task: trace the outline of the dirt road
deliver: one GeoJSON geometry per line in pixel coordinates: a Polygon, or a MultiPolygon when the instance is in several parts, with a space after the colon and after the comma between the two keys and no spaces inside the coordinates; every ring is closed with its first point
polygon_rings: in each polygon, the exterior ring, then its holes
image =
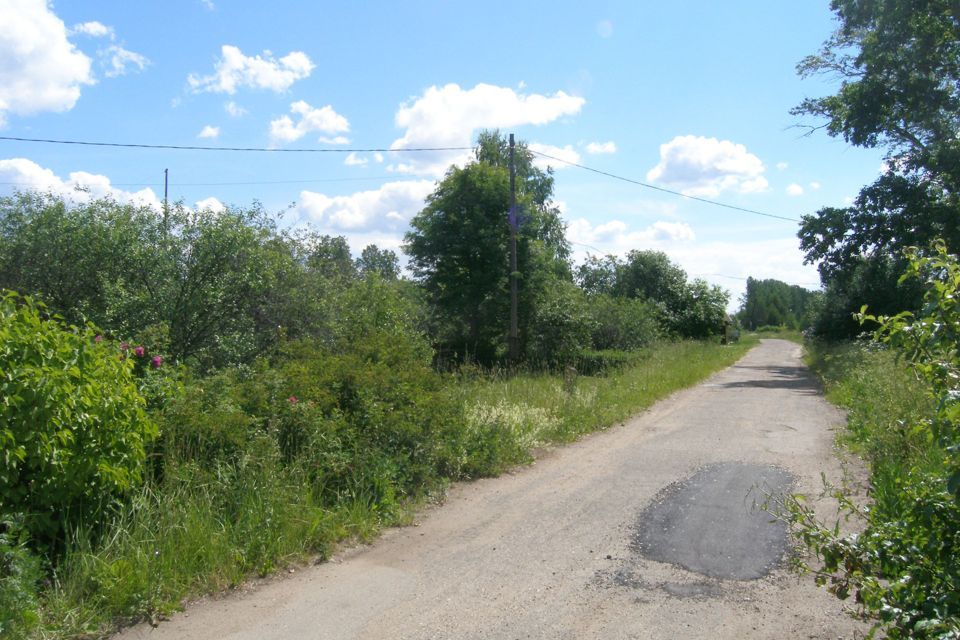
{"type": "Polygon", "coordinates": [[[157,627],[139,626],[120,634],[122,639],[465,638],[840,638],[862,634],[863,627],[841,612],[841,604],[806,578],[798,579],[784,568],[785,531],[751,508],[758,487],[818,494],[821,472],[836,480],[842,472],[833,452],[833,429],[843,417],[823,399],[800,359],[800,348],[786,341],[766,340],[738,363],[696,387],[677,394],[621,426],[547,453],[534,464],[501,478],[461,484],[452,489],[444,505],[423,513],[417,526],[391,530],[371,546],[345,551],[329,562],[240,594],[196,604],[157,627]]]}

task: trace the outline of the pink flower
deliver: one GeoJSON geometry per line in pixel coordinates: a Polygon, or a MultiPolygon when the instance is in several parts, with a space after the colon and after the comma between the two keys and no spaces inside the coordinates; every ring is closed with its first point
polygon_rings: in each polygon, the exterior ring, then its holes
{"type": "Polygon", "coordinates": [[[151,364],[154,369],[159,369],[162,364],[163,360],[161,356],[157,355],[159,356],[154,356],[151,360],[151,364]]]}
{"type": "Polygon", "coordinates": [[[145,348],[142,346],[138,346],[134,348],[134,352],[135,356],[139,357],[143,357],[145,354],[145,348]]]}
{"type": "Polygon", "coordinates": [[[121,352],[122,351],[127,351],[129,348],[129,344],[126,342],[122,342],[120,345],[121,352]]]}
{"type": "Polygon", "coordinates": [[[298,398],[297,397],[292,395],[287,399],[290,404],[293,405],[297,404],[298,400],[298,398]]]}
{"type": "Polygon", "coordinates": [[[97,343],[101,343],[103,339],[102,335],[99,335],[99,334],[94,337],[94,342],[97,343]]]}

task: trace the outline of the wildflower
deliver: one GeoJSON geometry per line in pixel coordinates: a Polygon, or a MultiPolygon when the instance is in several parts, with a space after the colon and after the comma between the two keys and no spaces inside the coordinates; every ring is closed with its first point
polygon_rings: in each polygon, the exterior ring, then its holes
{"type": "Polygon", "coordinates": [[[159,369],[162,364],[163,360],[161,356],[157,355],[158,356],[154,356],[151,360],[151,364],[154,369],[159,369]]]}
{"type": "Polygon", "coordinates": [[[138,357],[143,357],[145,354],[145,348],[142,346],[138,346],[134,348],[134,354],[138,357]]]}
{"type": "Polygon", "coordinates": [[[129,344],[126,342],[122,342],[120,345],[121,352],[122,351],[126,352],[129,348],[129,344]]]}
{"type": "Polygon", "coordinates": [[[94,342],[97,343],[101,343],[103,339],[102,335],[99,335],[99,334],[94,337],[94,342]]]}
{"type": "Polygon", "coordinates": [[[297,396],[292,395],[287,399],[290,404],[293,405],[297,404],[298,400],[297,396]]]}

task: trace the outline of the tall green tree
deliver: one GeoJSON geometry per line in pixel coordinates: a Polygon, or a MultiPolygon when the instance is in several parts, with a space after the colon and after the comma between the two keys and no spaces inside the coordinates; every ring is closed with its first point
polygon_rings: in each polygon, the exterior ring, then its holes
{"type": "Polygon", "coordinates": [[[745,292],[741,300],[741,307],[737,315],[740,322],[747,328],[752,330],[762,326],[783,326],[796,330],[807,328],[810,320],[810,313],[818,297],[817,293],[796,285],[791,285],[775,279],[760,280],[748,277],[745,292]]]}
{"type": "Polygon", "coordinates": [[[898,290],[893,309],[881,295],[897,288],[897,275],[906,264],[902,251],[909,246],[926,246],[935,238],[942,238],[951,252],[960,249],[960,7],[954,0],[833,0],[831,5],[841,24],[819,53],[805,58],[798,67],[800,75],[825,74],[841,79],[837,94],[805,100],[792,112],[816,117],[829,134],[858,146],[886,150],[888,171],[863,189],[850,207],[828,207],[804,218],[798,235],[808,262],[817,262],[827,291],[825,310],[835,315],[851,313],[867,302],[878,312],[889,313],[919,305],[919,293],[915,287],[898,290]],[[866,274],[877,278],[865,287],[857,286],[866,274]],[[856,300],[849,297],[852,292],[865,292],[868,298],[856,300]],[[883,261],[893,261],[894,269],[879,268],[883,261]]]}
{"type": "MultiPolygon", "coordinates": [[[[480,134],[473,161],[462,167],[451,167],[426,202],[426,207],[414,217],[404,245],[414,277],[424,286],[434,310],[433,332],[444,355],[490,363],[502,355],[509,321],[509,247],[510,231],[508,212],[510,203],[508,143],[500,133],[486,131],[480,134]]],[[[532,154],[522,142],[515,147],[517,201],[519,206],[518,263],[521,306],[519,311],[522,349],[528,340],[529,330],[537,317],[538,301],[546,301],[547,284],[554,279],[570,280],[569,249],[559,212],[551,201],[553,185],[552,175],[534,166],[532,154]]]]}

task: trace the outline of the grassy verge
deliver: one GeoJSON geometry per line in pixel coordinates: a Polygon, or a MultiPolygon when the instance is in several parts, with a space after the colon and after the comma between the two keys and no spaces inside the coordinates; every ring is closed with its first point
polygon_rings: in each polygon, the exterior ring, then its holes
{"type": "MultiPolygon", "coordinates": [[[[546,444],[570,441],[583,434],[615,424],[678,389],[690,386],[740,358],[757,341],[746,339],[734,345],[688,342],[661,344],[638,355],[632,364],[603,376],[462,374],[447,378],[436,405],[458,413],[425,440],[411,440],[419,450],[399,455],[408,434],[400,428],[389,436],[398,442],[391,456],[371,457],[371,440],[346,441],[361,436],[329,417],[310,414],[305,401],[290,405],[287,389],[274,380],[285,413],[244,441],[227,462],[219,458],[167,466],[113,515],[108,525],[100,531],[76,531],[41,598],[39,622],[12,629],[10,637],[101,637],[121,623],[163,617],[189,598],[235,586],[252,576],[264,575],[310,558],[324,558],[338,541],[372,539],[381,527],[403,523],[418,502],[450,480],[491,475],[530,459],[532,449],[546,444]],[[289,461],[268,430],[302,428],[303,445],[289,461]]],[[[248,379],[226,378],[206,387],[202,408],[210,428],[224,429],[242,417],[238,408],[263,390],[248,379]]],[[[215,443],[220,450],[235,442],[228,433],[215,443]]],[[[193,449],[212,445],[190,438],[193,449]]],[[[394,442],[375,442],[385,452],[394,442]]],[[[299,389],[300,398],[309,397],[309,390],[299,389]]]]}
{"type": "Polygon", "coordinates": [[[467,416],[467,428],[495,436],[506,450],[499,468],[527,460],[532,449],[548,444],[571,441],[583,434],[605,428],[623,420],[679,389],[694,385],[715,371],[733,363],[758,342],[754,339],[747,339],[728,346],[709,343],[685,342],[663,344],[639,354],[632,365],[604,376],[563,377],[544,374],[527,374],[509,377],[483,378],[465,382],[460,388],[467,416]]]}
{"type": "Polygon", "coordinates": [[[844,517],[856,517],[862,530],[856,535],[846,535],[828,523],[819,523],[801,502],[791,508],[794,533],[817,555],[818,566],[808,566],[818,581],[839,598],[853,600],[860,611],[875,624],[870,636],[881,630],[889,638],[960,638],[960,504],[949,485],[951,447],[948,438],[951,426],[944,418],[943,407],[950,411],[951,405],[937,402],[917,369],[885,348],[859,344],[817,345],[810,349],[811,363],[824,380],[828,398],[848,411],[848,430],[840,437],[845,444],[863,456],[870,466],[869,505],[855,505],[841,492],[834,493],[843,507],[844,517]]]}
{"type": "Polygon", "coordinates": [[[848,411],[848,430],[840,435],[842,442],[867,460],[876,475],[884,476],[895,475],[914,467],[926,468],[940,463],[941,451],[927,433],[910,426],[920,424],[934,413],[933,403],[908,363],[899,358],[890,350],[859,343],[831,343],[811,342],[807,349],[808,364],[818,373],[824,384],[828,400],[848,411]]]}

